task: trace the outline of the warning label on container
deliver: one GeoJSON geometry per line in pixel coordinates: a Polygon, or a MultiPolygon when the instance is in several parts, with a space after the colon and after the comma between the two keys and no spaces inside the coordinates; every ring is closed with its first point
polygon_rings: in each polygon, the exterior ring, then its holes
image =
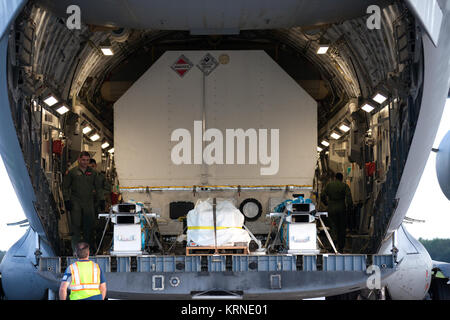
{"type": "Polygon", "coordinates": [[[200,61],[197,65],[198,68],[203,72],[205,76],[208,76],[219,64],[218,62],[211,54],[207,53],[200,61]]]}
{"type": "Polygon", "coordinates": [[[182,77],[191,69],[193,65],[189,59],[183,55],[181,55],[174,63],[171,67],[180,77],[182,77]]]}

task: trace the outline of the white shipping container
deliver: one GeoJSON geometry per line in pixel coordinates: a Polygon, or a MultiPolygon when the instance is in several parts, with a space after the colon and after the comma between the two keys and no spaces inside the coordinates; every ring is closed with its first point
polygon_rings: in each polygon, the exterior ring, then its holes
{"type": "Polygon", "coordinates": [[[162,234],[179,236],[183,231],[183,223],[169,217],[169,203],[175,201],[189,201],[196,203],[198,199],[218,197],[234,198],[237,208],[245,198],[253,198],[261,201],[263,213],[260,219],[245,224],[256,234],[267,233],[271,223],[264,215],[269,212],[269,198],[291,199],[293,193],[305,193],[309,198],[308,189],[312,184],[317,157],[317,104],[265,51],[167,51],[152,65],[114,105],[114,121],[115,161],[122,194],[125,201],[132,199],[146,203],[162,215],[158,222],[162,234]],[[215,186],[265,186],[263,190],[246,189],[241,191],[203,191],[198,188],[194,194],[191,187],[200,185],[215,186]],[[201,60],[209,54],[219,64],[206,76],[198,66],[201,60]],[[227,133],[240,133],[249,135],[238,148],[238,139],[227,139],[227,133]],[[306,190],[286,192],[286,185],[307,186],[306,190]],[[188,187],[184,192],[174,188],[170,191],[152,192],[160,187],[181,187],[188,187]],[[182,58],[184,63],[177,63],[182,58]]]}
{"type": "Polygon", "coordinates": [[[317,103],[274,61],[263,51],[168,51],[114,104],[114,116],[115,161],[121,187],[156,186],[233,185],[311,185],[317,158],[317,103]],[[189,149],[190,155],[179,153],[190,161],[177,165],[173,160],[173,151],[182,139],[171,140],[176,129],[190,134],[189,149]],[[247,137],[244,156],[238,149],[236,140],[233,150],[234,156],[226,146],[234,141],[226,139],[227,130],[237,130],[238,128],[255,134],[251,143],[247,137]],[[208,53],[218,61],[223,61],[207,76],[196,66],[208,53]],[[172,67],[181,56],[187,58],[193,66],[181,76],[172,67]],[[216,154],[211,153],[217,163],[207,164],[204,155],[213,149],[213,143],[222,144],[223,148],[215,148],[216,154]],[[279,133],[279,139],[273,145],[271,139],[276,140],[276,129],[279,133]],[[224,141],[214,141],[221,134],[224,141]],[[206,131],[210,136],[202,136],[206,131]],[[270,174],[262,174],[265,169],[270,174]],[[274,145],[276,150],[270,150],[274,145]]]}

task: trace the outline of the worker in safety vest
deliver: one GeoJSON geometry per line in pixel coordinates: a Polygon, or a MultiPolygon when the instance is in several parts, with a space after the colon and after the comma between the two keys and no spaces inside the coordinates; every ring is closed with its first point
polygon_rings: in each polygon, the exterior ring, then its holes
{"type": "Polygon", "coordinates": [[[351,211],[353,207],[353,203],[350,189],[348,185],[343,182],[343,177],[342,173],[336,173],[335,180],[327,184],[321,195],[321,201],[328,206],[328,220],[330,227],[331,234],[335,241],[337,240],[338,251],[342,253],[345,245],[347,222],[347,216],[351,211]]]}
{"type": "Polygon", "coordinates": [[[95,242],[94,244],[96,222],[95,201],[97,198],[101,206],[105,207],[104,194],[103,189],[97,176],[97,172],[89,166],[90,155],[87,151],[82,151],[78,159],[78,165],[69,171],[65,177],[63,183],[63,192],[66,210],[70,211],[71,215],[72,249],[75,251],[75,245],[81,241],[88,242],[92,250],[95,250],[95,242]]]}
{"type": "Polygon", "coordinates": [[[78,261],[67,267],[63,276],[59,291],[59,296],[60,300],[66,300],[67,294],[67,289],[71,290],[69,298],[71,300],[104,300],[106,295],[106,281],[103,272],[97,264],[89,260],[89,244],[82,242],[76,245],[76,253],[78,261]]]}

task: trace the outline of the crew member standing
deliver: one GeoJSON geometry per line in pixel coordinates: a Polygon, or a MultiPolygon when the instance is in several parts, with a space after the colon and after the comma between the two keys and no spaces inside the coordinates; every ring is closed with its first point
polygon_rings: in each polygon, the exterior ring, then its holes
{"type": "Polygon", "coordinates": [[[98,184],[101,186],[104,197],[103,198],[105,202],[102,201],[100,197],[96,194],[94,202],[95,204],[95,208],[97,213],[106,210],[106,204],[108,196],[109,195],[111,191],[111,187],[108,182],[105,176],[105,173],[98,170],[97,169],[97,164],[95,159],[91,158],[89,162],[89,167],[90,167],[95,170],[97,174],[98,184]]]}
{"type": "MultiPolygon", "coordinates": [[[[89,162],[89,167],[96,171],[97,175],[98,183],[102,190],[101,192],[104,196],[104,200],[99,200],[101,199],[96,192],[94,199],[94,208],[96,214],[106,211],[106,203],[110,196],[108,190],[110,191],[106,178],[104,173],[97,170],[97,164],[95,159],[91,158],[89,162]]],[[[98,220],[96,215],[95,218],[95,239],[97,244],[99,241],[96,236],[100,235],[105,226],[99,218],[98,220]]]]}
{"type": "Polygon", "coordinates": [[[347,214],[353,209],[353,203],[350,189],[348,185],[343,182],[343,175],[340,173],[336,173],[335,180],[327,184],[321,196],[321,199],[324,204],[328,206],[328,219],[330,226],[330,230],[335,240],[337,240],[338,251],[342,253],[345,245],[345,241],[347,224],[347,214]]]}
{"type": "Polygon", "coordinates": [[[106,281],[103,273],[98,264],[89,260],[89,245],[84,242],[77,244],[76,249],[77,262],[74,263],[67,267],[63,276],[59,291],[59,296],[60,300],[66,300],[67,296],[67,289],[71,290],[69,298],[71,300],[104,300],[106,295],[106,281]]]}
{"type": "Polygon", "coordinates": [[[78,165],[68,172],[63,182],[63,192],[66,209],[70,211],[71,215],[72,243],[72,247],[75,252],[76,245],[81,241],[81,232],[83,232],[83,237],[84,241],[88,242],[91,248],[95,250],[94,238],[95,222],[95,204],[94,202],[96,195],[104,207],[104,198],[103,189],[100,185],[99,179],[97,179],[97,172],[88,166],[90,158],[90,154],[86,151],[82,151],[78,159],[78,165]]]}

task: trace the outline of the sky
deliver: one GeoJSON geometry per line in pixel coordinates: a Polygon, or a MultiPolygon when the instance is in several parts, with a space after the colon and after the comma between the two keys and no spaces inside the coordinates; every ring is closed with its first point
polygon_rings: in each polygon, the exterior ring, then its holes
{"type": "Polygon", "coordinates": [[[18,200],[7,173],[2,159],[0,156],[0,201],[2,209],[0,213],[0,250],[5,251],[11,247],[16,242],[20,239],[27,229],[27,227],[12,226],[8,226],[5,224],[20,221],[26,219],[21,206],[18,200]]]}
{"type": "MultiPolygon", "coordinates": [[[[405,224],[406,228],[413,236],[417,238],[421,237],[425,239],[442,238],[450,238],[450,201],[445,197],[440,188],[437,179],[435,166],[436,162],[436,153],[430,152],[429,158],[414,197],[411,203],[407,216],[414,219],[425,220],[424,223],[405,224]]],[[[22,228],[18,226],[6,226],[7,223],[16,222],[26,218],[12,186],[4,166],[2,159],[0,157],[0,201],[2,210],[0,214],[0,250],[5,251],[21,238],[27,228],[22,228]]],[[[433,148],[438,148],[440,142],[450,128],[450,100],[448,98],[440,125],[433,148]]]]}
{"type": "MultiPolygon", "coordinates": [[[[425,223],[421,223],[405,224],[406,228],[413,236],[417,238],[421,237],[425,239],[442,238],[450,238],[450,202],[443,193],[438,183],[436,171],[436,153],[430,152],[428,160],[417,189],[406,216],[410,218],[421,220],[425,220],[425,223]]],[[[433,147],[437,149],[441,141],[450,129],[450,98],[447,101],[433,147]]]]}

